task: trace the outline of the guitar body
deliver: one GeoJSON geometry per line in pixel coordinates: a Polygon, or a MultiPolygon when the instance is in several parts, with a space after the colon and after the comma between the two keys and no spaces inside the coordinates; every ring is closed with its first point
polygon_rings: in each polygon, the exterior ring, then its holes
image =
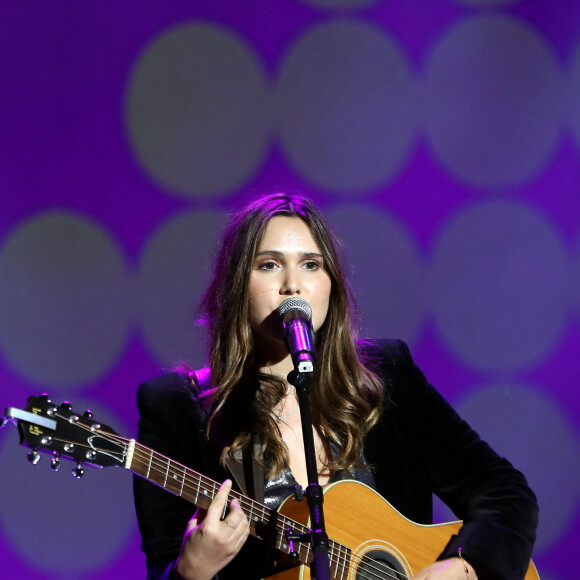
{"type": "MultiPolygon", "coordinates": [[[[354,481],[342,481],[330,485],[324,489],[324,513],[328,537],[353,550],[349,569],[337,570],[333,578],[337,580],[363,580],[370,577],[376,580],[398,578],[409,578],[435,561],[448,543],[452,535],[456,534],[462,525],[461,521],[443,524],[423,525],[412,522],[403,516],[376,492],[364,484],[354,481]],[[360,559],[366,555],[366,562],[360,559]],[[393,568],[399,573],[394,573],[393,568]]],[[[306,499],[298,502],[291,496],[279,508],[280,513],[308,527],[310,518],[306,499]]],[[[268,580],[311,580],[310,567],[305,565],[296,565],[269,576],[268,580]]],[[[524,580],[540,580],[532,562],[524,580]]]]}

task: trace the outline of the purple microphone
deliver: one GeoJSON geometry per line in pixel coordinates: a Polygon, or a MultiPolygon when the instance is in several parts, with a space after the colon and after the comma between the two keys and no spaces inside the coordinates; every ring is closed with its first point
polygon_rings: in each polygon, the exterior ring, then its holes
{"type": "Polygon", "coordinates": [[[300,298],[293,297],[287,299],[278,307],[277,312],[281,318],[284,330],[286,343],[292,358],[296,371],[300,373],[308,373],[313,372],[315,359],[314,350],[314,336],[312,324],[312,310],[309,304],[304,300],[300,298]]]}

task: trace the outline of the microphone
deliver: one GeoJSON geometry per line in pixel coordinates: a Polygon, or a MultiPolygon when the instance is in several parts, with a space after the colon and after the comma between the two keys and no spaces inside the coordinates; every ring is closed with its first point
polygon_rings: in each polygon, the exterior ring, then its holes
{"type": "Polygon", "coordinates": [[[315,359],[314,348],[314,336],[312,324],[312,310],[309,304],[301,298],[292,297],[287,299],[278,307],[277,312],[282,320],[286,343],[294,364],[296,371],[300,373],[309,373],[313,372],[315,359]]]}

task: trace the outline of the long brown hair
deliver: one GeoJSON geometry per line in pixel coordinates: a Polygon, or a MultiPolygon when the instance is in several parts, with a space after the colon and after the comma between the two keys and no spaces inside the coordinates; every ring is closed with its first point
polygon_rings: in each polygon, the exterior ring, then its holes
{"type": "Polygon", "coordinates": [[[202,300],[201,311],[209,332],[209,361],[212,388],[203,393],[211,410],[208,422],[208,433],[218,433],[224,448],[232,456],[257,440],[261,448],[259,454],[269,476],[278,475],[289,464],[289,455],[271,411],[285,394],[286,383],[281,379],[260,373],[254,353],[248,294],[248,284],[255,255],[270,219],[280,215],[300,218],[306,223],[323,257],[324,267],[332,281],[327,317],[315,337],[317,361],[310,388],[311,407],[313,424],[323,438],[333,441],[339,449],[338,456],[327,463],[331,470],[349,469],[361,465],[362,448],[365,435],[378,419],[382,408],[383,387],[378,377],[367,367],[363,351],[359,347],[354,319],[355,307],[339,255],[340,243],[321,213],[311,201],[301,195],[279,193],[260,197],[233,215],[222,236],[211,282],[202,300]]]}

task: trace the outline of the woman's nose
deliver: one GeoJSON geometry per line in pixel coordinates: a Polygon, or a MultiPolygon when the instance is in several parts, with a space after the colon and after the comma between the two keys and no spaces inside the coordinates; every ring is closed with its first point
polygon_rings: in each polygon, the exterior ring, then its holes
{"type": "Polygon", "coordinates": [[[299,277],[295,272],[287,271],[282,283],[281,289],[281,293],[285,295],[291,295],[300,293],[300,288],[299,277]]]}

